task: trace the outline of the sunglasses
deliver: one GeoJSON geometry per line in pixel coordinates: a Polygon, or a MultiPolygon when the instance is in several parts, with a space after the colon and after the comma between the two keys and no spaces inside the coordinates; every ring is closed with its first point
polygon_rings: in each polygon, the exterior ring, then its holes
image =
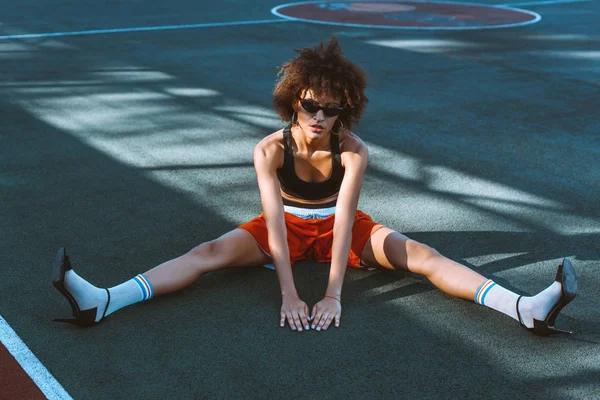
{"type": "Polygon", "coordinates": [[[303,109],[309,113],[316,114],[319,110],[323,110],[324,114],[329,117],[337,116],[343,111],[343,107],[339,106],[327,107],[321,106],[313,100],[309,99],[300,99],[300,102],[303,109]]]}

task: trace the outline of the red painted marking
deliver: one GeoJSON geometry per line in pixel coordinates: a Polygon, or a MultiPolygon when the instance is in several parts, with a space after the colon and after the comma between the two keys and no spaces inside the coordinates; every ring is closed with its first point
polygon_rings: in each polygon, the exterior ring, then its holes
{"type": "Polygon", "coordinates": [[[40,390],[5,347],[0,342],[0,398],[8,400],[13,399],[44,400],[46,398],[40,390]]]}
{"type": "Polygon", "coordinates": [[[517,10],[484,5],[456,4],[444,3],[408,1],[404,2],[348,3],[316,3],[292,5],[280,8],[276,12],[286,16],[319,22],[342,23],[346,24],[409,27],[469,27],[478,26],[485,27],[507,25],[524,23],[535,20],[536,16],[517,10]]]}

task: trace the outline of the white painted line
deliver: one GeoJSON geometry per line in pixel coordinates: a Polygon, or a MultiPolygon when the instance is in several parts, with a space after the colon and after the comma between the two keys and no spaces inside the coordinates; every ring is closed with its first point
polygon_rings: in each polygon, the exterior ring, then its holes
{"type": "Polygon", "coordinates": [[[593,0],[549,0],[549,1],[527,2],[520,3],[500,4],[495,6],[501,7],[524,6],[550,5],[553,4],[564,4],[573,3],[586,2],[595,1],[593,0]]]}
{"type": "Polygon", "coordinates": [[[4,317],[0,316],[0,341],[7,349],[39,388],[46,397],[50,400],[72,400],[72,398],[41,363],[3,318],[4,317]]]}
{"type": "Polygon", "coordinates": [[[90,35],[109,34],[120,33],[169,30],[192,29],[201,28],[234,26],[273,23],[288,22],[287,20],[278,19],[276,20],[265,20],[243,21],[212,23],[196,24],[178,25],[160,26],[113,29],[108,29],[81,31],[60,32],[48,33],[11,35],[0,36],[0,40],[40,38],[90,35]]]}
{"type": "MultiPolygon", "coordinates": [[[[509,5],[497,7],[507,9],[530,15],[534,17],[532,20],[519,23],[490,26],[451,27],[442,26],[438,27],[397,26],[387,25],[380,25],[358,24],[337,22],[321,21],[291,17],[280,13],[279,9],[291,6],[307,4],[313,4],[328,3],[328,1],[305,1],[303,2],[288,3],[277,6],[271,9],[271,13],[276,16],[292,21],[324,25],[340,26],[360,28],[386,29],[389,30],[423,30],[427,31],[450,30],[467,30],[500,29],[525,26],[539,22],[542,18],[541,15],[531,11],[512,7],[509,5]]],[[[474,7],[484,7],[493,8],[497,5],[464,2],[442,1],[423,1],[429,3],[466,5],[474,7]]],[[[418,2],[422,0],[412,0],[410,1],[418,2]]]]}

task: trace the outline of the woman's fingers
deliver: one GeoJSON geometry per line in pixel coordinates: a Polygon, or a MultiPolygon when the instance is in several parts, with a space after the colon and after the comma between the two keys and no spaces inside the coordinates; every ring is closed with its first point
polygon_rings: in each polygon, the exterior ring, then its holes
{"type": "Polygon", "coordinates": [[[303,330],[302,328],[303,326],[300,320],[299,314],[296,312],[294,312],[293,315],[294,325],[295,325],[297,330],[301,332],[303,330]]]}
{"type": "Polygon", "coordinates": [[[304,303],[303,311],[301,314],[301,319],[303,323],[306,330],[308,330],[310,329],[309,320],[310,322],[309,315],[309,309],[307,305],[305,304],[304,303]]]}
{"type": "Polygon", "coordinates": [[[327,320],[329,317],[330,313],[326,313],[324,312],[321,317],[318,325],[317,326],[317,331],[323,330],[327,320]]]}
{"type": "Polygon", "coordinates": [[[312,322],[311,325],[311,329],[316,329],[318,323],[321,317],[321,313],[318,307],[318,305],[313,306],[313,310],[311,318],[312,322]]]}
{"type": "Polygon", "coordinates": [[[294,321],[294,317],[293,317],[292,313],[288,313],[286,314],[288,323],[290,326],[292,330],[297,330],[296,325],[294,321]]]}
{"type": "Polygon", "coordinates": [[[300,314],[299,316],[300,316],[301,323],[305,330],[309,330],[310,328],[308,322],[308,306],[304,305],[303,309],[300,314]]]}
{"type": "Polygon", "coordinates": [[[318,312],[316,317],[315,318],[315,324],[314,322],[315,328],[318,332],[319,331],[321,330],[326,319],[328,313],[327,312],[323,310],[318,312]]]}
{"type": "Polygon", "coordinates": [[[335,315],[336,314],[331,313],[329,314],[328,314],[325,321],[323,325],[323,330],[326,330],[330,325],[335,315]]]}
{"type": "Polygon", "coordinates": [[[294,309],[290,311],[282,310],[280,322],[280,326],[284,328],[286,319],[292,330],[300,332],[304,330],[316,329],[317,331],[326,330],[334,322],[336,327],[340,327],[341,312],[330,307],[317,304],[313,307],[310,317],[308,314],[309,309],[305,302],[300,309],[294,309]]]}
{"type": "Polygon", "coordinates": [[[299,313],[295,312],[282,313],[280,321],[280,328],[285,326],[286,319],[291,329],[296,331],[296,330],[300,332],[304,330],[310,330],[307,314],[303,311],[299,313]]]}

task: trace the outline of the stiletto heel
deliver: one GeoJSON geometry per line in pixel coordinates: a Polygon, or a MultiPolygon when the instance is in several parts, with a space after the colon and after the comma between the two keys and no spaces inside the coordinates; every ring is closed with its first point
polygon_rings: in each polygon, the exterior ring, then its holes
{"type": "Polygon", "coordinates": [[[54,319],[53,321],[57,322],[68,323],[76,325],[83,327],[92,326],[96,324],[95,320],[97,311],[97,307],[91,309],[87,309],[79,312],[75,314],[76,316],[75,318],[67,319],[54,319]]]}
{"type": "Polygon", "coordinates": [[[570,261],[565,258],[558,268],[555,281],[561,283],[561,296],[557,302],[548,313],[544,321],[533,319],[533,327],[529,328],[523,323],[519,309],[519,303],[522,296],[519,296],[516,306],[517,313],[521,326],[539,336],[546,336],[558,334],[568,334],[573,333],[570,331],[557,329],[554,327],[556,318],[560,311],[577,296],[577,282],[574,270],[570,261]]]}
{"type": "Polygon", "coordinates": [[[108,295],[108,300],[101,318],[99,321],[95,322],[98,308],[96,307],[89,309],[81,310],[77,302],[70,292],[66,289],[64,280],[66,271],[72,270],[72,267],[69,258],[66,253],[65,248],[60,248],[57,254],[53,270],[53,286],[68,300],[71,307],[74,318],[68,319],[54,319],[53,321],[73,324],[83,327],[87,327],[95,325],[103,320],[110,303],[110,292],[106,289],[105,289],[108,295]]]}

